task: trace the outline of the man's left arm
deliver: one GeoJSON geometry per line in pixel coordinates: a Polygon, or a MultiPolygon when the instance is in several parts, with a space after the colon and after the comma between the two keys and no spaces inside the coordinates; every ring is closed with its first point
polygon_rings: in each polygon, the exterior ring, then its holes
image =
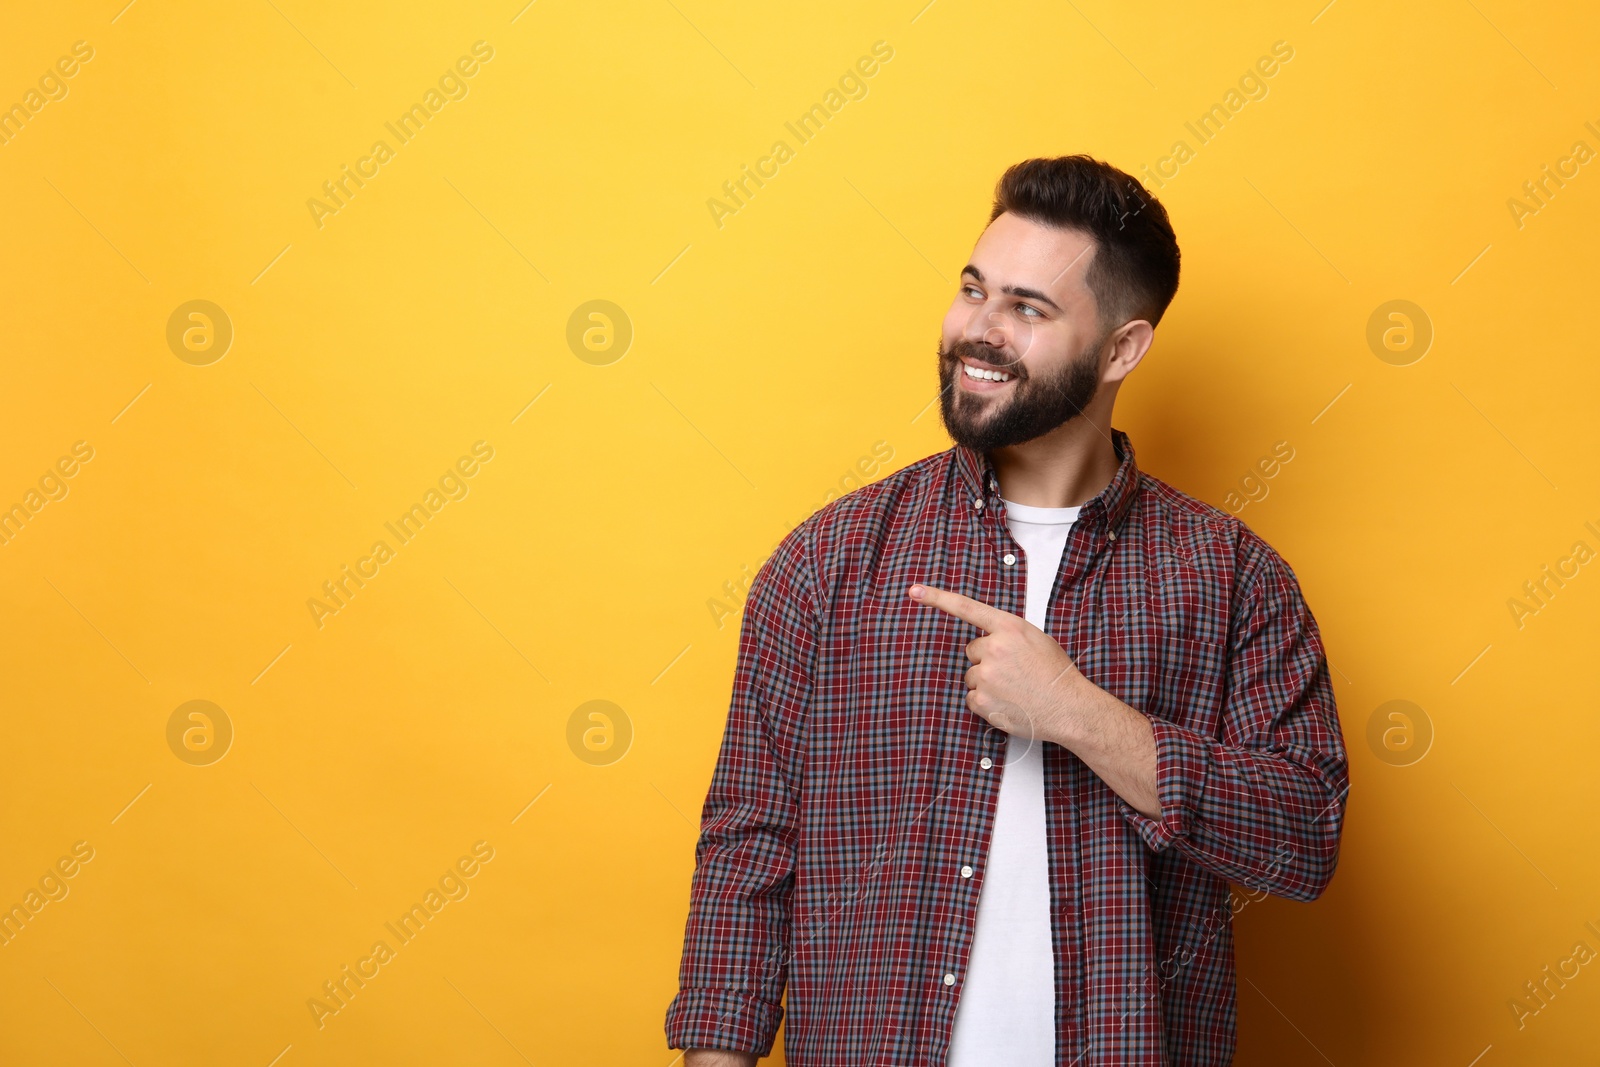
{"type": "Polygon", "coordinates": [[[988,631],[968,644],[967,706],[999,728],[1051,740],[1071,750],[1117,794],[1124,814],[1153,851],[1179,850],[1219,877],[1293,899],[1312,900],[1324,891],[1335,869],[1348,787],[1347,759],[1319,631],[1290,569],[1264,542],[1254,539],[1238,587],[1226,657],[1220,728],[1216,737],[1132,707],[1084,677],[1058,642],[1021,618],[945,590],[915,585],[911,596],[988,631]]]}
{"type": "Polygon", "coordinates": [[[1226,657],[1220,731],[1214,737],[1153,713],[1137,711],[1073,671],[1078,692],[1059,719],[1063,740],[1118,793],[1123,812],[1152,851],[1176,848],[1219,877],[1293,899],[1312,900],[1326,889],[1335,869],[1348,787],[1348,766],[1328,667],[1318,628],[1291,570],[1271,549],[1258,542],[1237,600],[1226,657]]]}

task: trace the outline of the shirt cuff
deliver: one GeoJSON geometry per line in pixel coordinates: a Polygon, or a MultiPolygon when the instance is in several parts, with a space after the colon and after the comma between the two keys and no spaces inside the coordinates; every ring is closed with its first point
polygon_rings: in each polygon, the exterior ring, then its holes
{"type": "Polygon", "coordinates": [[[1159,820],[1143,814],[1119,797],[1118,802],[1123,814],[1153,851],[1161,852],[1189,832],[1191,821],[1198,815],[1208,764],[1208,741],[1196,732],[1179,726],[1159,716],[1147,714],[1153,730],[1156,747],[1156,791],[1162,814],[1159,820]]]}
{"type": "Polygon", "coordinates": [[[782,1004],[774,1004],[731,990],[701,989],[683,989],[675,996],[667,1011],[665,1027],[669,1048],[686,1049],[717,1049],[755,1053],[763,1057],[770,1054],[784,1011],[782,1004]]]}

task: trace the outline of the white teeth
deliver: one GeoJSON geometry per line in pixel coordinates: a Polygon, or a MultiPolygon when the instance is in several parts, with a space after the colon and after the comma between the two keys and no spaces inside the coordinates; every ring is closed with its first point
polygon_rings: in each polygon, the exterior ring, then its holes
{"type": "Polygon", "coordinates": [[[1012,375],[1002,372],[978,368],[964,363],[965,373],[967,377],[976,379],[998,381],[1002,382],[1011,380],[1012,375]]]}

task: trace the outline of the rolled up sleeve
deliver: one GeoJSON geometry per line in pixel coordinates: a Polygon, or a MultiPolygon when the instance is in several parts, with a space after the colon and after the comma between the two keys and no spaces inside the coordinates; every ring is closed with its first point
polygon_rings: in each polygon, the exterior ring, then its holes
{"type": "Polygon", "coordinates": [[[1335,869],[1348,789],[1348,766],[1328,666],[1318,629],[1291,569],[1266,543],[1251,533],[1245,539],[1227,650],[1223,707],[1216,735],[1209,735],[1148,712],[1156,743],[1156,786],[1162,816],[1153,819],[1120,801],[1121,810],[1153,851],[1176,849],[1216,875],[1231,882],[1297,900],[1313,900],[1326,889],[1335,869]]]}

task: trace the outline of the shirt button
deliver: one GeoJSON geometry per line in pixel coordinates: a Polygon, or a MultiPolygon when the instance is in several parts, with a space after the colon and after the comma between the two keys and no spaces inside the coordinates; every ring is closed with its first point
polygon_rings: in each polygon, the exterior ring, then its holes
{"type": "Polygon", "coordinates": [[[980,761],[980,767],[986,770],[992,768],[993,764],[993,760],[988,757],[983,757],[980,761]]]}
{"type": "Polygon", "coordinates": [[[985,505],[983,499],[974,499],[973,506],[975,510],[980,511],[984,508],[985,505]]]}
{"type": "Polygon", "coordinates": [[[971,878],[974,872],[974,868],[969,865],[963,865],[960,870],[961,878],[971,878]]]}
{"type": "Polygon", "coordinates": [[[946,973],[943,977],[943,981],[944,985],[949,986],[953,985],[956,979],[954,973],[946,973]]]}
{"type": "Polygon", "coordinates": [[[1114,541],[1116,539],[1117,535],[1115,530],[1113,530],[1108,533],[1108,540],[1114,541]]]}
{"type": "Polygon", "coordinates": [[[1006,566],[1011,566],[1015,564],[1017,557],[1012,553],[1007,552],[1003,557],[1003,561],[1006,566]]]}

